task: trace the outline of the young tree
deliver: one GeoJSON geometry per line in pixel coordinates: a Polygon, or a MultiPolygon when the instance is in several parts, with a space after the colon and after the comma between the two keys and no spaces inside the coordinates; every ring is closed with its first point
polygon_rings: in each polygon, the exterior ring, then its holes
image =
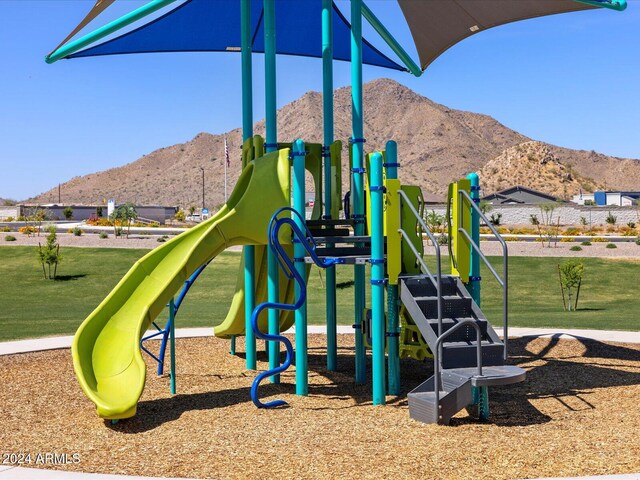
{"type": "Polygon", "coordinates": [[[117,229],[116,225],[119,220],[120,226],[123,227],[126,221],[127,227],[126,237],[129,237],[131,223],[138,218],[138,215],[134,203],[128,202],[124,204],[117,207],[114,211],[112,215],[112,219],[114,222],[114,226],[116,237],[117,235],[117,229]]]}
{"type": "Polygon", "coordinates": [[[577,310],[580,288],[584,272],[584,264],[576,260],[568,260],[558,266],[559,278],[562,294],[563,306],[565,311],[573,311],[577,310]],[[565,291],[567,298],[565,301],[565,291]]]}
{"type": "Polygon", "coordinates": [[[44,248],[39,242],[38,257],[42,266],[44,278],[47,279],[55,279],[57,272],[57,265],[62,260],[62,256],[59,251],[60,247],[57,241],[56,229],[53,225],[47,229],[49,233],[47,236],[44,248]],[[53,268],[53,274],[52,271],[52,266],[53,268]]]}

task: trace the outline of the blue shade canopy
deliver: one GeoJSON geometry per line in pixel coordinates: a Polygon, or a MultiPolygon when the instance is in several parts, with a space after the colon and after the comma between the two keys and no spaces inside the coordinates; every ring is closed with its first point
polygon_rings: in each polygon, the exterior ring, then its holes
{"type": "MultiPolygon", "coordinates": [[[[188,0],[176,8],[148,23],[105,42],[70,55],[66,58],[138,53],[177,52],[207,52],[240,51],[240,2],[236,0],[188,0]]],[[[322,57],[321,0],[276,0],[276,50],[278,54],[314,57],[322,57]]],[[[333,4],[333,59],[350,61],[350,24],[333,4]]],[[[264,53],[263,1],[252,1],[252,48],[254,52],[264,53]]],[[[363,40],[362,59],[365,64],[403,71],[407,70],[383,54],[367,41],[363,40]]]]}

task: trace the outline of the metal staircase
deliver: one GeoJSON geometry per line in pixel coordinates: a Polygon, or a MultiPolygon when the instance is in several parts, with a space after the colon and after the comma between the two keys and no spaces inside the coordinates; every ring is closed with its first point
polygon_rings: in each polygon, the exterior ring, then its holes
{"type": "Polygon", "coordinates": [[[459,192],[487,223],[503,247],[504,272],[501,277],[481,252],[479,247],[461,227],[458,232],[465,236],[471,246],[485,263],[502,288],[504,296],[503,321],[505,341],[501,340],[458,276],[442,275],[440,248],[435,237],[411,203],[408,197],[400,192],[401,200],[414,214],[422,231],[430,238],[436,249],[436,272],[432,273],[415,247],[407,241],[408,235],[401,225],[399,232],[405,240],[405,245],[412,250],[423,274],[400,277],[400,300],[411,317],[434,356],[434,375],[411,391],[408,395],[410,417],[422,422],[447,424],[456,413],[465,408],[479,406],[481,419],[488,416],[487,387],[522,382],[525,377],[525,371],[518,367],[504,364],[507,358],[507,300],[508,296],[507,277],[507,245],[465,191],[459,192]]]}

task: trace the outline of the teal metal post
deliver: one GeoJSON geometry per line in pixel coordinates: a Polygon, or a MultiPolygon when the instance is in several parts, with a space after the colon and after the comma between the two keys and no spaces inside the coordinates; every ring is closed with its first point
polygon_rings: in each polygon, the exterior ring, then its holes
{"type": "MultiPolygon", "coordinates": [[[[480,255],[471,247],[470,256],[470,270],[468,288],[472,297],[479,307],[481,303],[481,294],[480,255]]],[[[478,245],[480,245],[480,235],[479,216],[477,212],[470,207],[471,211],[471,239],[478,245]]],[[[475,203],[479,203],[480,197],[479,177],[477,173],[471,173],[466,176],[470,181],[471,188],[470,197],[475,203]]]]}
{"type": "MultiPolygon", "coordinates": [[[[333,15],[332,0],[322,0],[322,48],[323,70],[323,149],[324,183],[324,219],[330,219],[332,206],[332,179],[330,147],[334,140],[333,78],[333,30],[332,19],[333,15]]],[[[336,268],[332,266],[326,269],[326,315],[327,337],[327,371],[337,371],[337,319],[336,296],[336,268]]],[[[331,243],[328,247],[333,247],[331,243]]]]}
{"type": "Polygon", "coordinates": [[[230,341],[230,355],[235,356],[236,354],[236,335],[232,335],[230,341]]]}
{"type": "MultiPolygon", "coordinates": [[[[277,151],[277,110],[276,69],[276,41],[275,18],[275,0],[264,0],[264,31],[265,53],[265,108],[266,118],[265,122],[266,132],[266,143],[265,148],[267,152],[277,151]]],[[[268,263],[268,301],[276,304],[279,300],[279,280],[278,263],[274,253],[271,248],[267,247],[268,263]]],[[[272,341],[268,343],[267,347],[270,369],[275,369],[279,365],[280,357],[279,342],[272,341]]],[[[268,309],[268,329],[270,334],[275,335],[280,334],[279,318],[280,310],[268,309]]],[[[280,375],[275,375],[269,378],[272,383],[280,383],[280,375]]]]}
{"type": "MultiPolygon", "coordinates": [[[[351,75],[352,97],[352,136],[351,140],[353,144],[352,154],[353,164],[353,190],[351,195],[353,207],[353,217],[355,224],[355,236],[364,235],[364,186],[363,177],[364,173],[363,128],[362,72],[362,27],[361,0],[351,0],[351,75]]],[[[355,380],[358,385],[366,382],[366,358],[362,328],[365,299],[365,272],[364,265],[355,265],[354,270],[354,293],[355,313],[354,317],[356,366],[355,380]]]]}
{"type": "Polygon", "coordinates": [[[172,395],[176,395],[176,379],[175,356],[175,313],[176,309],[173,297],[169,303],[169,316],[170,330],[169,334],[170,342],[170,391],[172,395]]]}
{"type": "MultiPolygon", "coordinates": [[[[307,334],[307,302],[305,301],[295,313],[296,347],[295,357],[296,373],[296,395],[308,396],[308,357],[307,334]]],[[[295,221],[299,228],[304,231],[304,223],[301,219],[305,219],[305,143],[299,139],[293,143],[293,202],[294,208],[302,217],[295,216],[295,221]]],[[[306,267],[304,262],[305,248],[301,243],[294,243],[294,256],[296,269],[302,278],[306,278],[306,267]]],[[[295,292],[296,299],[305,294],[296,281],[295,292]]]]}
{"type": "Polygon", "coordinates": [[[385,367],[385,323],[384,300],[384,225],[383,215],[384,207],[382,161],[382,155],[377,152],[372,155],[370,164],[371,168],[370,176],[371,182],[370,190],[371,208],[371,281],[372,303],[372,324],[371,328],[372,350],[372,371],[373,405],[385,405],[385,386],[386,382],[385,367]]]}
{"type": "MultiPolygon", "coordinates": [[[[241,47],[242,81],[243,132],[243,141],[253,137],[252,63],[251,54],[251,0],[241,0],[241,47]]],[[[245,312],[246,363],[246,368],[250,370],[256,370],[256,339],[251,326],[251,315],[255,306],[255,246],[248,245],[243,248],[244,262],[245,312]]]]}
{"type": "MultiPolygon", "coordinates": [[[[391,395],[400,395],[400,369],[399,346],[399,335],[400,331],[399,324],[398,297],[398,284],[393,284],[389,283],[387,287],[387,309],[388,335],[387,340],[388,362],[388,393],[391,395]]],[[[397,145],[395,141],[388,141],[386,144],[386,177],[391,180],[397,179],[398,175],[397,170],[397,145]]]]}
{"type": "Polygon", "coordinates": [[[177,0],[152,0],[152,1],[129,13],[86,35],[76,40],[61,47],[45,57],[46,63],[50,64],[55,62],[60,59],[72,54],[129,25],[139,20],[176,1],[177,0]]]}

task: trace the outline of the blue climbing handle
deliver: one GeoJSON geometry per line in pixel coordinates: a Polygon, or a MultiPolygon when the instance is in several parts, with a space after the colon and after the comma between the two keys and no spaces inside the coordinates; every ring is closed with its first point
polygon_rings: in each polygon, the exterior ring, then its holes
{"type": "Polygon", "coordinates": [[[283,212],[292,212],[302,219],[299,213],[291,207],[282,207],[272,217],[269,224],[269,246],[276,255],[276,259],[287,277],[297,282],[300,287],[300,297],[292,304],[269,302],[261,303],[252,311],[251,324],[256,337],[268,341],[275,341],[284,344],[286,351],[286,355],[283,364],[275,368],[261,373],[254,379],[251,389],[251,397],[254,404],[259,408],[272,408],[287,405],[285,400],[275,400],[268,402],[261,402],[258,393],[259,384],[266,378],[282,373],[290,367],[293,357],[293,347],[289,339],[281,335],[274,335],[263,332],[259,329],[258,320],[260,313],[266,309],[273,309],[293,311],[299,309],[306,300],[306,282],[301,276],[279,240],[279,233],[282,227],[286,225],[290,226],[293,234],[293,240],[301,243],[315,264],[323,269],[338,263],[337,259],[332,258],[320,259],[315,252],[316,244],[310,231],[305,227],[304,233],[291,217],[278,218],[283,212]]]}

